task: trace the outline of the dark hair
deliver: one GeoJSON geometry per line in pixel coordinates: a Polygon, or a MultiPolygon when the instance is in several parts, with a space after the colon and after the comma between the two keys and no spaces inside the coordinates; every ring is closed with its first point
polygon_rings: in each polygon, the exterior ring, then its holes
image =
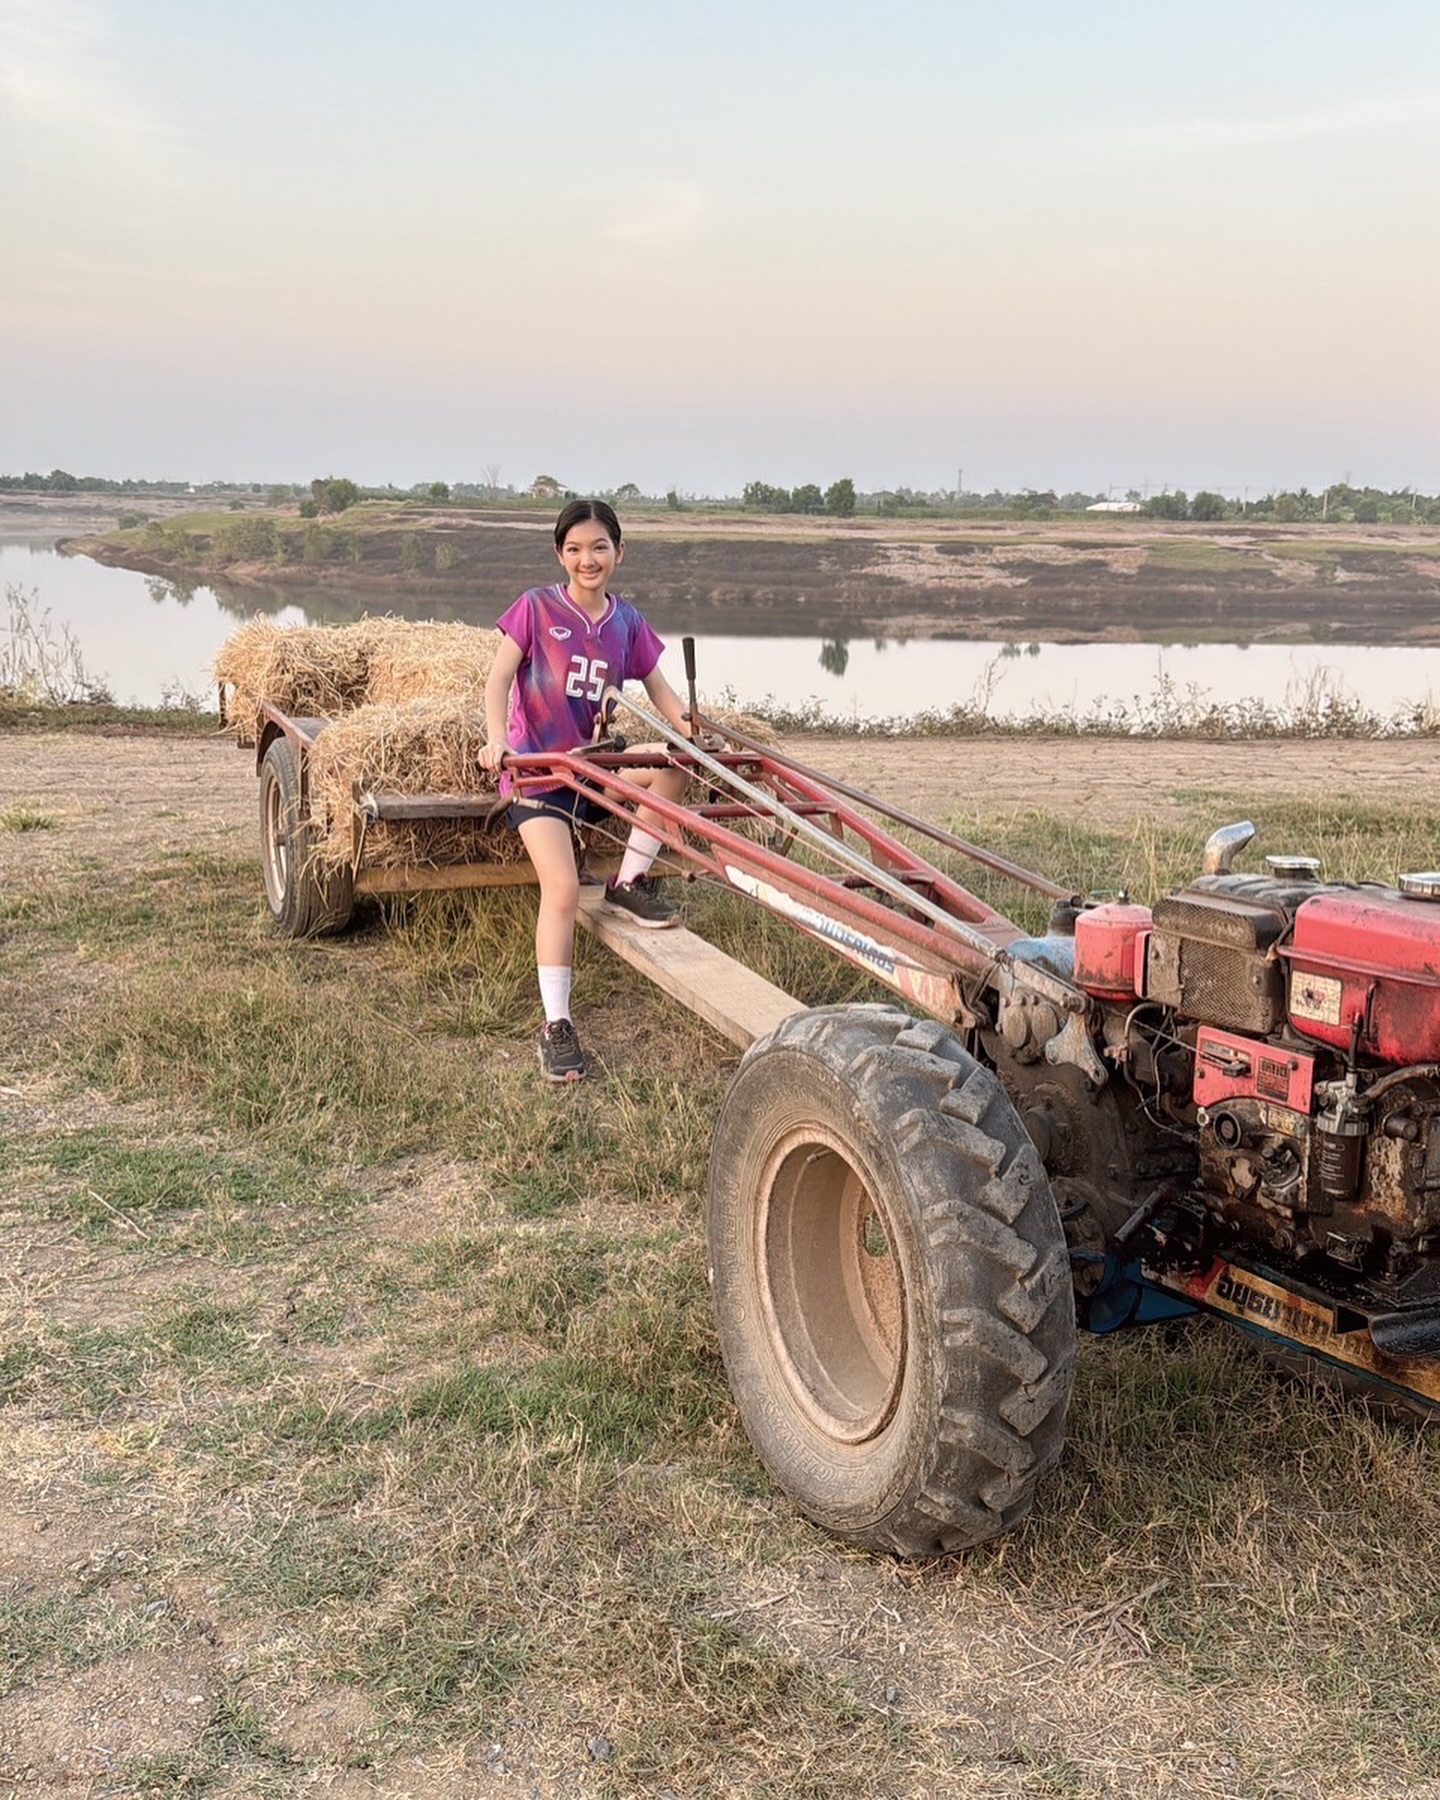
{"type": "Polygon", "coordinates": [[[591,499],[578,499],[568,504],[560,514],[554,529],[555,550],[560,551],[570,530],[578,524],[592,520],[602,524],[617,549],[622,541],[620,522],[613,508],[607,502],[591,499]]]}

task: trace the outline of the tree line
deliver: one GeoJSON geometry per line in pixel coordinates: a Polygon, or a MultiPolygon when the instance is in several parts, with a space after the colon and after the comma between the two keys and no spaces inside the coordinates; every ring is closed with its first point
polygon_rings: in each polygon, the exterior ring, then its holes
{"type": "MultiPolygon", "coordinates": [[[[1314,491],[1304,487],[1236,498],[1211,490],[1166,489],[1155,495],[1131,488],[1121,503],[1109,494],[1033,489],[988,491],[891,489],[860,491],[848,476],[823,488],[815,481],[788,488],[756,479],[746,483],[738,496],[687,496],[672,487],[653,495],[632,481],[597,494],[621,506],[662,505],[673,511],[740,508],[757,513],[848,518],[858,514],[910,518],[1001,515],[1035,519],[1077,514],[1099,505],[1160,519],[1215,523],[1231,520],[1289,523],[1440,524],[1440,498],[1411,488],[1389,490],[1342,481],[1314,491]]],[[[552,474],[540,474],[522,488],[501,484],[499,467],[491,464],[482,481],[426,481],[405,487],[365,485],[343,476],[318,477],[307,484],[179,481],[75,475],[63,470],[0,475],[0,493],[111,494],[216,498],[237,510],[256,505],[279,507],[295,504],[304,518],[338,513],[366,499],[434,505],[556,503],[579,497],[579,492],[552,474]]]]}

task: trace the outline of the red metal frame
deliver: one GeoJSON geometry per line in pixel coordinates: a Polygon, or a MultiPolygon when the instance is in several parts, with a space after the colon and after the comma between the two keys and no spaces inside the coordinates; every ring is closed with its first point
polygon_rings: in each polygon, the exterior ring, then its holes
{"type": "MultiPolygon", "coordinates": [[[[664,799],[626,779],[626,770],[667,766],[687,769],[696,780],[709,780],[708,770],[682,753],[590,750],[510,756],[505,763],[519,795],[561,787],[584,795],[628,826],[641,806],[656,822],[651,828],[683,869],[743,892],[946,1022],[973,1020],[965,990],[986,983],[1009,944],[1028,934],[832,791],[824,777],[767,748],[720,752],[711,759],[772,796],[780,810],[770,821],[786,836],[785,812],[810,820],[840,845],[859,846],[878,877],[899,884],[921,905],[909,909],[882,889],[869,892],[863,871],[838,879],[730,827],[749,818],[767,823],[767,814],[732,797],[691,806],[664,799]],[[926,915],[938,908],[943,923],[926,915]]],[[[1059,894],[1053,884],[1011,864],[1002,869],[1043,892],[1059,894]]]]}
{"type": "MultiPolygon", "coordinates": [[[[627,830],[643,807],[670,857],[684,872],[741,891],[947,1024],[975,1024],[971,995],[1010,978],[998,975],[1010,945],[1029,935],[868,816],[876,813],[1043,895],[1068,899],[1069,890],[725,727],[716,730],[733,748],[699,754],[682,749],[627,751],[599,744],[567,752],[507,756],[516,795],[562,788],[585,795],[627,830]],[[694,807],[667,800],[627,779],[627,770],[675,767],[710,786],[712,798],[694,807]],[[831,839],[843,874],[811,868],[786,853],[807,829],[831,839]],[[781,848],[731,828],[749,820],[769,825],[781,848]],[[759,795],[758,804],[724,787],[726,771],[759,795]]],[[[475,819],[504,807],[477,794],[402,796],[356,792],[356,859],[359,863],[365,819],[391,816],[475,819]]],[[[267,702],[256,754],[280,731],[297,744],[305,782],[305,754],[327,720],[291,718],[267,702]]],[[[1075,987],[1044,970],[1015,970],[1027,985],[1040,985],[1065,1012],[1084,1013],[1087,1002],[1075,987]]],[[[479,864],[443,871],[459,885],[472,885],[483,874],[479,864]]],[[[395,870],[386,890],[404,891],[403,871],[395,870]]],[[[425,871],[428,886],[443,872],[425,871]]]]}

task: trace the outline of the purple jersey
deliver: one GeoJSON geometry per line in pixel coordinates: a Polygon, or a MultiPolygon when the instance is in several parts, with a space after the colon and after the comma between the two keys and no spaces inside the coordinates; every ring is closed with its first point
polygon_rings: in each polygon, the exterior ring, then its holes
{"type": "MultiPolygon", "coordinates": [[[[523,655],[511,695],[506,734],[507,747],[518,753],[569,750],[590,741],[604,690],[630,679],[644,680],[656,667],[665,646],[631,604],[615,595],[608,595],[602,618],[593,620],[571,600],[562,583],[525,592],[498,620],[498,628],[516,643],[523,655]]],[[[509,791],[510,781],[502,779],[501,792],[509,791]]]]}

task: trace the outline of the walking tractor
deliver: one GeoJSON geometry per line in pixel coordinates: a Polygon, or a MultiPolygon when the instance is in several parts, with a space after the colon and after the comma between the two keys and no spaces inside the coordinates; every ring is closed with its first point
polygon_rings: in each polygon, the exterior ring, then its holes
{"type": "MultiPolygon", "coordinates": [[[[1150,905],[1089,900],[701,715],[695,701],[693,646],[686,641],[693,742],[641,713],[661,751],[633,751],[609,737],[572,753],[511,758],[518,789],[565,786],[593,798],[622,839],[639,804],[660,815],[669,863],[746,896],[893,989],[897,1003],[804,1009],[776,991],[765,1030],[749,1044],[720,1110],[709,1166],[709,1265],[721,1347],[736,1405],[756,1452],[777,1483],[812,1520],[856,1544],[917,1555],[972,1546],[1017,1524],[1061,1450],[1080,1328],[1099,1333],[1203,1309],[1261,1336],[1270,1351],[1419,1412],[1440,1404],[1440,873],[1401,875],[1395,887],[1325,882],[1307,857],[1269,855],[1262,874],[1234,870],[1252,826],[1218,829],[1189,884],[1150,905]],[[1044,896],[1053,908],[1043,935],[1028,935],[915,850],[916,838],[1044,896]],[[660,755],[690,770],[702,798],[681,807],[645,794],[626,774],[660,755]]],[[[355,792],[356,865],[339,880],[309,867],[303,754],[322,722],[288,720],[271,707],[258,745],[267,897],[279,924],[295,933],[343,925],[353,888],[362,891],[366,821],[485,812],[475,799],[355,792]]],[[[472,866],[385,876],[385,887],[484,882],[472,866]]]]}

